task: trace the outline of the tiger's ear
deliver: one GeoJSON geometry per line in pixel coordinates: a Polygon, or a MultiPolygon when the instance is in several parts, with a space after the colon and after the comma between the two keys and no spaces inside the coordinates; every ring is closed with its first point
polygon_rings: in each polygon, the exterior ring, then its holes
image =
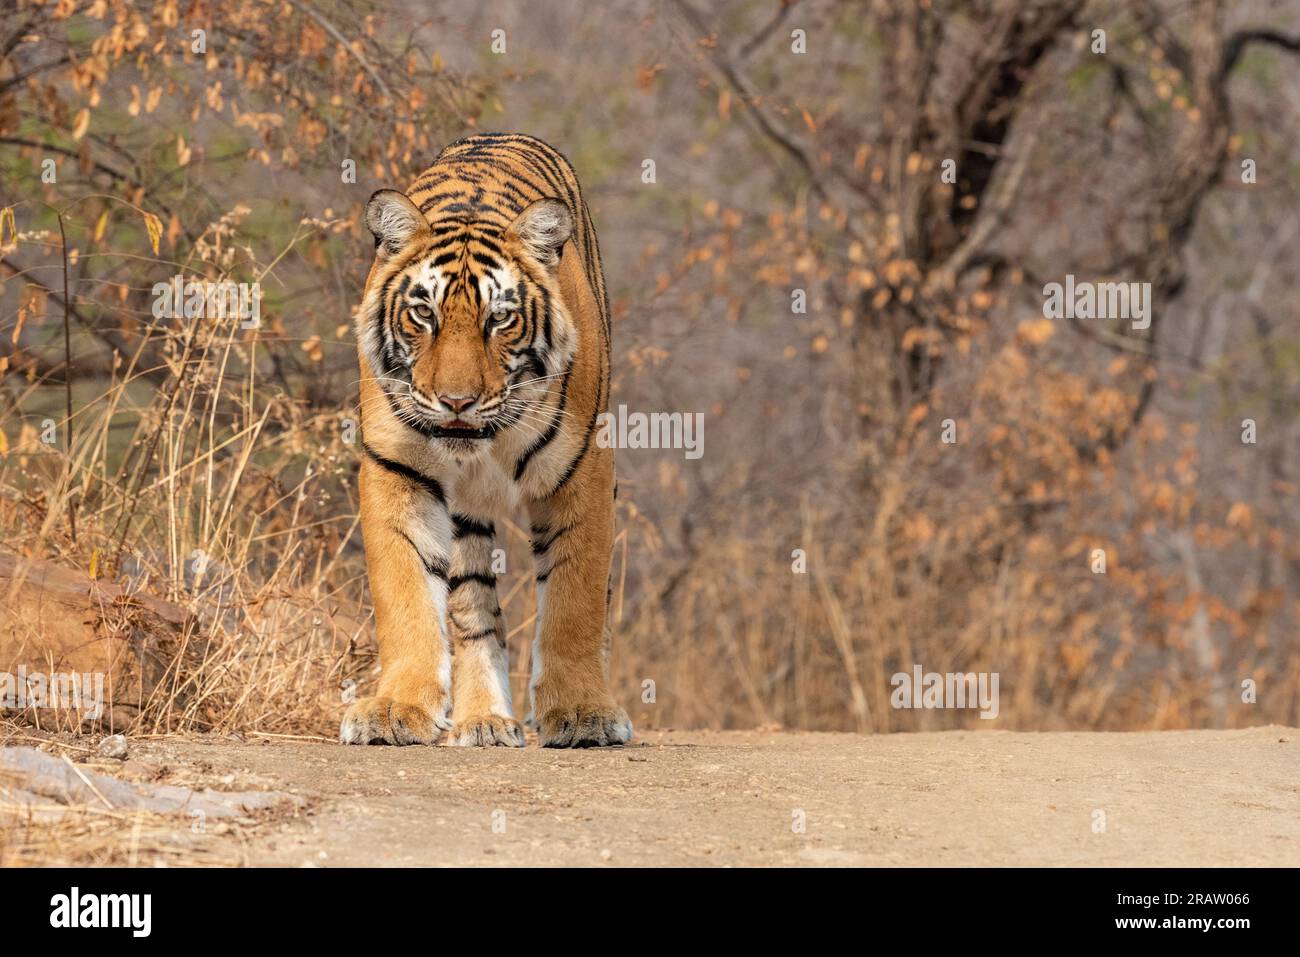
{"type": "Polygon", "coordinates": [[[558,199],[546,198],[537,201],[528,206],[507,229],[506,236],[518,240],[532,256],[545,266],[552,266],[559,261],[562,248],[572,233],[574,225],[574,217],[568,206],[558,199]]]}
{"type": "Polygon", "coordinates": [[[408,245],[411,240],[422,232],[429,232],[429,225],[417,206],[404,194],[394,189],[382,189],[375,192],[368,201],[364,217],[366,225],[375,237],[376,249],[390,255],[399,252],[408,245]]]}

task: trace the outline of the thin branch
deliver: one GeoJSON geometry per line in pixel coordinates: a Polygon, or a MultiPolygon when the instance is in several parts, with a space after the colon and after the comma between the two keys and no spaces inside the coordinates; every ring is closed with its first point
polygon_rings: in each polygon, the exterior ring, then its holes
{"type": "MultiPolygon", "coordinates": [[[[793,159],[804,173],[815,193],[825,201],[830,201],[809,156],[788,134],[778,128],[758,104],[758,100],[747,81],[715,44],[710,51],[711,59],[749,108],[747,111],[763,135],[793,159]]],[[[717,34],[686,0],[673,0],[685,19],[701,35],[711,37],[717,34]]]]}
{"type": "MultiPolygon", "coordinates": [[[[80,156],[76,151],[56,145],[36,140],[19,137],[4,136],[0,138],[0,144],[4,144],[29,147],[56,153],[79,160],[80,156]]],[[[93,168],[123,182],[139,187],[144,187],[142,183],[132,175],[122,172],[99,161],[92,161],[93,168]]]]}
{"type": "Polygon", "coordinates": [[[1252,43],[1264,43],[1279,47],[1291,53],[1300,53],[1300,36],[1289,36],[1271,29],[1252,29],[1239,31],[1228,38],[1225,44],[1218,75],[1224,76],[1233,70],[1244,53],[1247,46],[1252,43]]]}
{"type": "Polygon", "coordinates": [[[69,289],[69,271],[68,250],[64,220],[61,211],[57,216],[61,239],[62,276],[63,280],[63,326],[65,345],[65,364],[66,428],[68,496],[67,503],[71,542],[76,546],[76,519],[75,498],[71,491],[74,466],[73,443],[73,410],[72,387],[73,371],[72,362],[69,307],[70,300],[69,289]]]}
{"type": "Polygon", "coordinates": [[[390,104],[395,102],[390,90],[380,75],[364,56],[357,50],[351,44],[338,29],[313,8],[297,0],[287,0],[291,5],[314,20],[343,46],[347,51],[364,69],[390,104]]]}
{"type": "Polygon", "coordinates": [[[29,78],[44,71],[70,62],[70,57],[66,55],[58,59],[35,66],[26,71],[0,81],[0,94],[20,84],[29,78]]]}
{"type": "Polygon", "coordinates": [[[746,59],[760,46],[766,41],[785,19],[799,0],[779,0],[779,7],[775,15],[749,40],[741,47],[737,54],[740,59],[746,59]]]}

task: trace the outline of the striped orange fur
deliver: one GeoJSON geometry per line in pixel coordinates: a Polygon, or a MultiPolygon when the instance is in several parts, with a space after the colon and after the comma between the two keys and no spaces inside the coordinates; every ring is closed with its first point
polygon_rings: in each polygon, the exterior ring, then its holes
{"type": "Polygon", "coordinates": [[[510,697],[505,637],[492,563],[494,521],[509,508],[525,507],[531,528],[538,600],[530,685],[530,717],[544,746],[616,745],[631,739],[632,725],[607,691],[608,586],[613,530],[614,467],[612,451],[596,443],[597,416],[608,407],[610,364],[609,311],[595,229],[574,172],[562,155],[536,138],[511,134],[477,134],[451,144],[405,191],[379,190],[367,204],[366,222],[376,239],[376,253],[357,318],[363,451],[360,478],[361,516],[382,668],[376,695],[353,703],[343,718],[339,736],[344,743],[434,743],[445,736],[455,744],[520,746],[525,742],[510,697]]]}

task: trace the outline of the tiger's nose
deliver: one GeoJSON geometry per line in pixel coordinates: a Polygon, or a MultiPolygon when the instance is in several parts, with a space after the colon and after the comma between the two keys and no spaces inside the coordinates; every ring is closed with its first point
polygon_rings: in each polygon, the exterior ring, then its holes
{"type": "Polygon", "coordinates": [[[477,401],[478,396],[472,395],[448,395],[440,394],[438,397],[440,402],[450,408],[453,412],[458,413],[463,412],[477,401]]]}

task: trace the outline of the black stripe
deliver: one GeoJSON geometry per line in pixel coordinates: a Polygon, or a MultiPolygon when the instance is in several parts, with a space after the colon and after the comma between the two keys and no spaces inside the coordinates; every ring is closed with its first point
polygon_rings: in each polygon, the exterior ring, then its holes
{"type": "Polygon", "coordinates": [[[541,296],[541,329],[544,348],[549,353],[552,348],[552,323],[553,313],[550,295],[543,285],[539,289],[541,296]]]}
{"type": "Polygon", "coordinates": [[[493,238],[480,234],[473,234],[468,238],[473,242],[477,243],[499,258],[504,258],[504,249],[493,238]]]}
{"type": "Polygon", "coordinates": [[[548,145],[531,137],[526,138],[516,136],[506,140],[513,145],[502,149],[518,156],[557,189],[564,190],[572,197],[571,178],[557,160],[563,161],[565,166],[569,166],[568,162],[548,145]]]}
{"type": "MultiPolygon", "coordinates": [[[[528,174],[538,172],[527,168],[521,169],[522,164],[515,161],[513,157],[508,161],[504,155],[494,155],[485,161],[501,173],[507,182],[512,179],[524,184],[536,194],[536,199],[548,196],[549,184],[541,183],[528,174]]],[[[497,146],[499,153],[504,154],[504,150],[497,146]]]]}
{"type": "Polygon", "coordinates": [[[539,175],[550,187],[549,178],[535,161],[535,155],[519,148],[518,143],[534,147],[534,154],[537,147],[552,149],[541,141],[534,138],[503,134],[472,134],[444,147],[435,161],[435,165],[445,162],[452,164],[469,161],[480,163],[498,170],[511,180],[521,182],[536,193],[537,199],[549,195],[548,190],[541,187],[529,174],[539,175]]]}
{"type": "Polygon", "coordinates": [[[395,293],[392,294],[389,309],[394,303],[398,303],[405,295],[410,286],[412,276],[408,273],[404,273],[395,293]]]}
{"type": "Polygon", "coordinates": [[[590,427],[585,435],[581,450],[566,469],[557,483],[548,494],[548,496],[556,494],[570,481],[589,449],[591,430],[590,427]]]}
{"type": "Polygon", "coordinates": [[[452,576],[448,581],[449,589],[453,591],[461,586],[470,582],[474,582],[492,588],[496,587],[496,579],[495,575],[488,573],[472,573],[462,575],[452,576]]]}
{"type": "Polygon", "coordinates": [[[559,186],[567,195],[569,208],[576,219],[582,212],[576,187],[576,176],[567,160],[547,144],[532,138],[529,138],[534,167],[549,169],[559,182],[559,186]]]}
{"type": "Polygon", "coordinates": [[[421,207],[426,203],[438,203],[450,199],[463,200],[466,195],[465,191],[456,188],[434,193],[424,199],[421,203],[421,207]]]}
{"type": "Polygon", "coordinates": [[[556,561],[547,569],[543,572],[537,573],[535,580],[539,583],[544,583],[556,569],[569,560],[566,556],[556,561]]]}
{"type": "Polygon", "coordinates": [[[465,516],[452,514],[451,518],[453,523],[453,534],[456,539],[474,536],[493,538],[495,534],[494,523],[481,521],[465,516]]]}
{"type": "Polygon", "coordinates": [[[533,554],[539,556],[546,553],[560,537],[576,526],[570,525],[559,528],[553,532],[549,529],[539,529],[534,526],[531,530],[533,539],[531,546],[533,554]],[[539,536],[546,536],[544,541],[537,540],[539,536]]]}
{"type": "Polygon", "coordinates": [[[562,381],[560,401],[552,422],[548,427],[546,432],[531,444],[525,451],[516,464],[514,476],[515,481],[519,481],[532,458],[552,442],[558,433],[563,419],[563,415],[567,402],[567,393],[570,373],[566,372],[562,381]]]}
{"type": "Polygon", "coordinates": [[[366,455],[379,466],[390,472],[401,476],[423,488],[428,494],[441,504],[445,505],[446,499],[442,486],[438,481],[402,463],[386,458],[375,451],[367,444],[363,442],[363,449],[366,455]]]}
{"type": "MultiPolygon", "coordinates": [[[[543,199],[552,196],[558,199],[566,186],[562,176],[557,179],[553,171],[539,161],[536,154],[518,145],[503,145],[497,147],[501,153],[514,159],[517,164],[544,182],[550,192],[541,194],[543,199]]],[[[536,189],[536,184],[516,172],[515,176],[536,189]]]]}
{"type": "Polygon", "coordinates": [[[516,184],[509,179],[505,179],[498,185],[501,191],[500,200],[512,207],[512,211],[516,217],[529,203],[528,197],[516,184]],[[514,194],[513,196],[506,195],[507,192],[514,194]]]}
{"type": "Polygon", "coordinates": [[[474,641],[496,636],[496,630],[492,629],[471,634],[463,634],[459,636],[459,640],[464,641],[474,641]]]}
{"type": "Polygon", "coordinates": [[[391,287],[403,274],[402,269],[397,269],[380,286],[375,320],[378,328],[385,374],[393,377],[401,365],[394,351],[395,346],[391,312],[391,287]]]}
{"type": "Polygon", "coordinates": [[[502,262],[490,255],[476,251],[471,251],[470,259],[488,269],[495,270],[500,268],[502,262]]]}
{"type": "Polygon", "coordinates": [[[531,377],[542,377],[546,374],[544,365],[535,348],[530,346],[517,354],[524,360],[521,366],[516,371],[516,373],[526,371],[533,374],[531,377]]]}
{"type": "MultiPolygon", "coordinates": [[[[593,415],[586,428],[581,449],[562,474],[558,482],[549,492],[548,496],[555,494],[563,488],[573,476],[589,450],[591,437],[596,428],[596,424],[600,414],[599,409],[606,405],[606,400],[601,399],[598,403],[593,415]]],[[[602,386],[601,392],[605,391],[602,386]]]]}
{"type": "Polygon", "coordinates": [[[426,573],[441,580],[445,583],[448,579],[448,562],[444,559],[431,559],[424,556],[411,538],[405,532],[398,530],[401,535],[412,547],[424,568],[426,573]]]}

